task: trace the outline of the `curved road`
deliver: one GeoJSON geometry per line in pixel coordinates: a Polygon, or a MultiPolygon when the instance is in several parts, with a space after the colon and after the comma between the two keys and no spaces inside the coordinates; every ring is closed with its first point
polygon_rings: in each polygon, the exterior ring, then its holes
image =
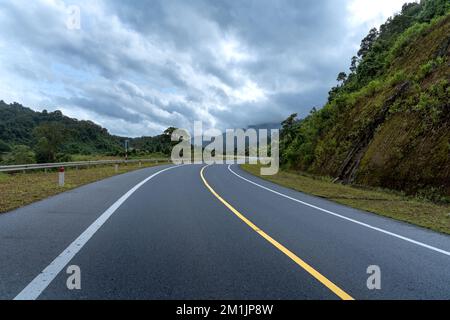
{"type": "Polygon", "coordinates": [[[100,181],[47,199],[0,216],[0,299],[19,299],[450,299],[450,237],[413,226],[353,209],[278,186],[245,173],[237,165],[186,165],[148,168],[100,181]],[[81,274],[81,290],[69,290],[66,285],[68,265],[80,266],[81,274]],[[368,290],[368,266],[379,266],[381,289],[368,290]]]}

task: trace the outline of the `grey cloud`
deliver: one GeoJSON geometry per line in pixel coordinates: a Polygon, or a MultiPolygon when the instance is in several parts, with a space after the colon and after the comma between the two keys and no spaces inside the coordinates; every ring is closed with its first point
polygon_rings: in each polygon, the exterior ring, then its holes
{"type": "Polygon", "coordinates": [[[66,4],[79,4],[82,15],[82,30],[69,30],[64,27],[65,17],[63,8],[39,2],[17,1],[0,3],[0,29],[9,31],[0,34],[0,43],[7,43],[11,52],[0,57],[0,65],[6,72],[0,79],[5,81],[14,74],[18,91],[35,86],[34,96],[42,95],[41,101],[51,104],[48,108],[63,106],[65,110],[82,109],[98,115],[97,121],[110,125],[113,131],[122,126],[123,122],[132,124],[129,134],[134,136],[158,134],[155,128],[167,126],[188,126],[195,120],[202,120],[210,125],[215,124],[221,128],[244,127],[260,123],[278,122],[294,111],[306,116],[311,107],[322,105],[337,73],[347,68],[355,43],[345,37],[349,27],[346,17],[345,0],[320,0],[314,1],[286,0],[282,1],[260,0],[235,1],[231,0],[196,0],[187,2],[180,0],[125,1],[119,0],[77,1],[66,4]],[[78,74],[57,75],[44,87],[38,79],[47,77],[46,71],[36,67],[54,64],[69,65],[78,74]],[[19,66],[18,59],[30,54],[32,62],[19,66]],[[52,87],[64,87],[56,92],[52,87]]]}
{"type": "Polygon", "coordinates": [[[122,119],[128,122],[135,123],[140,123],[140,117],[136,114],[131,113],[125,109],[124,109],[122,105],[114,102],[110,100],[102,99],[98,98],[94,100],[86,98],[74,97],[69,98],[59,98],[55,100],[60,104],[71,106],[75,106],[86,109],[90,111],[93,111],[98,114],[104,116],[111,118],[122,119]]]}

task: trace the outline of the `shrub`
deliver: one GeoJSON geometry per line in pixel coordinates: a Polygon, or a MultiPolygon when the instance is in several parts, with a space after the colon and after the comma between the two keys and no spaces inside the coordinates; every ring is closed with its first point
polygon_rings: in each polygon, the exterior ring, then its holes
{"type": "Polygon", "coordinates": [[[390,65],[396,56],[400,56],[402,51],[413,41],[425,30],[429,27],[429,23],[415,23],[403,33],[400,34],[397,38],[389,52],[387,59],[387,61],[390,65]]]}
{"type": "Polygon", "coordinates": [[[73,160],[72,156],[68,154],[62,153],[57,153],[56,156],[56,162],[69,162],[73,160]]]}
{"type": "Polygon", "coordinates": [[[12,151],[5,155],[3,159],[3,163],[11,165],[18,164],[28,164],[35,163],[35,155],[33,151],[32,151],[30,147],[23,145],[17,145],[12,148],[12,151]]]}
{"type": "Polygon", "coordinates": [[[407,76],[405,72],[402,70],[401,70],[397,72],[387,80],[387,81],[391,87],[394,87],[401,83],[405,82],[407,80],[407,76]]]}
{"type": "Polygon", "coordinates": [[[420,66],[419,71],[416,77],[417,81],[419,81],[423,79],[429,75],[437,68],[442,65],[445,61],[443,57],[438,57],[438,58],[431,60],[420,66]]]}

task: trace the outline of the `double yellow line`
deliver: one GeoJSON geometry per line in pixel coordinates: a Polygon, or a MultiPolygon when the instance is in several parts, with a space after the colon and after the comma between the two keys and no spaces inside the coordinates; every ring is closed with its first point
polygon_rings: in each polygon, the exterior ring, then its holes
{"type": "Polygon", "coordinates": [[[206,166],[201,169],[200,174],[202,180],[205,185],[214,196],[221,202],[233,213],[240,219],[244,222],[252,229],[275,247],[286,255],[291,259],[298,265],[306,271],[325,286],[343,300],[354,300],[352,297],[324,276],[307,263],[281,244],[267,234],[248,219],[224,199],[211,187],[207,181],[204,176],[204,171],[207,166],[206,166]]]}

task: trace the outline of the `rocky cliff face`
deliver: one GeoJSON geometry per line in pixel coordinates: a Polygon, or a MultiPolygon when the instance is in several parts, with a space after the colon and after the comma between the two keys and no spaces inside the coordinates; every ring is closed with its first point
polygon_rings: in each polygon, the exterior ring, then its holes
{"type": "Polygon", "coordinates": [[[371,77],[367,84],[358,87],[357,74],[353,75],[340,87],[334,88],[335,92],[325,107],[284,131],[295,132],[295,138],[288,141],[285,133],[282,145],[285,165],[291,168],[303,170],[334,177],[341,182],[383,187],[402,190],[411,193],[432,193],[450,195],[450,58],[450,17],[448,13],[425,23],[416,23],[391,40],[388,46],[382,47],[375,57],[383,60],[383,70],[371,77]]]}
{"type": "Polygon", "coordinates": [[[385,77],[386,81],[381,82],[372,94],[362,95],[339,116],[344,121],[336,124],[336,129],[332,129],[320,139],[325,146],[329,140],[340,141],[336,149],[319,156],[313,166],[313,170],[326,174],[333,175],[346,182],[400,189],[410,192],[416,192],[429,186],[440,189],[450,195],[450,128],[449,79],[450,75],[449,56],[450,15],[443,20],[424,31],[400,52],[392,63],[392,67],[385,77]]]}

